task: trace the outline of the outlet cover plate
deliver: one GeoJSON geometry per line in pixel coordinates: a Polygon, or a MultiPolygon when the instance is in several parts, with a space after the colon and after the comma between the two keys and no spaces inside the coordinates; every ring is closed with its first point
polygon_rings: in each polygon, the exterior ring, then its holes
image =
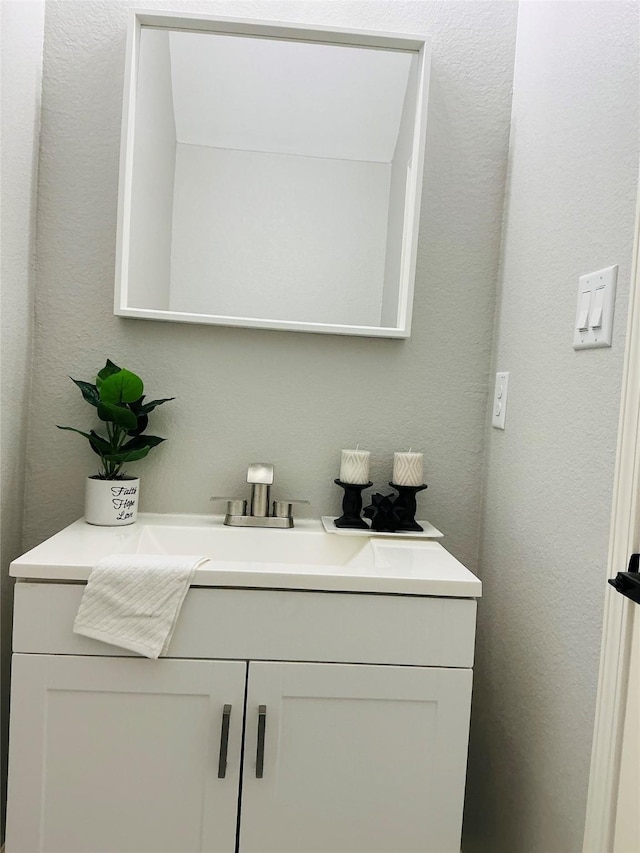
{"type": "Polygon", "coordinates": [[[509,372],[498,372],[496,375],[493,400],[492,419],[492,424],[495,428],[505,430],[506,407],[509,378],[509,372]]]}

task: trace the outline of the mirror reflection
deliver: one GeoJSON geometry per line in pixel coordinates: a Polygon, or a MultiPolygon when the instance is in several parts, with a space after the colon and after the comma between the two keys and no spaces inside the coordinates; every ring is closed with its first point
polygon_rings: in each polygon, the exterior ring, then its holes
{"type": "Polygon", "coordinates": [[[413,273],[411,235],[416,197],[415,155],[418,54],[414,51],[216,32],[202,32],[142,26],[139,32],[133,132],[130,136],[130,189],[122,253],[121,307],[127,315],[288,328],[320,326],[312,331],[365,328],[376,334],[397,329],[413,273]]]}

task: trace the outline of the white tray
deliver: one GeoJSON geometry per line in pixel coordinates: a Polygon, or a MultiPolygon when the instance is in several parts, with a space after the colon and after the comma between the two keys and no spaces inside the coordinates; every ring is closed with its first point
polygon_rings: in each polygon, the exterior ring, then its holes
{"type": "MultiPolygon", "coordinates": [[[[336,517],[322,516],[322,522],[326,532],[339,535],[377,537],[423,538],[433,539],[443,537],[444,534],[427,521],[418,520],[418,522],[423,528],[423,532],[415,531],[381,532],[369,529],[345,528],[337,528],[334,524],[336,517]]],[[[363,519],[368,525],[369,521],[363,519]]]]}

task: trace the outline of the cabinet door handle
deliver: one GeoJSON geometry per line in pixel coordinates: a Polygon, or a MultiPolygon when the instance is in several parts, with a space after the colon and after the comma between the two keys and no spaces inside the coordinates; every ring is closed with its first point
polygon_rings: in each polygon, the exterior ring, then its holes
{"type": "Polygon", "coordinates": [[[257,750],[256,753],[256,778],[263,778],[264,762],[265,737],[266,727],[266,705],[259,705],[258,710],[257,750]]]}
{"type": "Polygon", "coordinates": [[[218,770],[218,778],[224,779],[226,775],[230,720],[232,704],[225,704],[223,708],[221,731],[218,770]]]}

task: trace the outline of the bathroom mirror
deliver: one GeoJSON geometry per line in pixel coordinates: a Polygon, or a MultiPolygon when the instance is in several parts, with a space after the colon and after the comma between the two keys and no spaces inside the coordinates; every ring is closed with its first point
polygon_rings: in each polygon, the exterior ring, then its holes
{"type": "Polygon", "coordinates": [[[409,336],[423,165],[429,57],[426,38],[195,16],[135,12],[130,26],[124,103],[120,177],[115,314],[128,317],[235,326],[388,337],[409,336]]]}

